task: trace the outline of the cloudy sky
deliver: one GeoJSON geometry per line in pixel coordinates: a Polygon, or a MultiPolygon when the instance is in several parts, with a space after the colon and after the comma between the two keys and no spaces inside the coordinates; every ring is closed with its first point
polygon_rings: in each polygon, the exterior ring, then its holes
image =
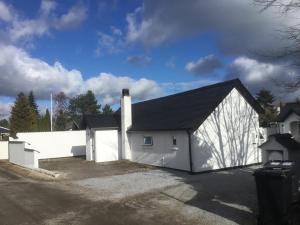
{"type": "Polygon", "coordinates": [[[271,52],[275,52],[293,45],[292,41],[285,39],[282,32],[288,27],[299,23],[296,10],[288,14],[283,14],[277,9],[270,9],[260,14],[261,7],[253,4],[252,0],[211,0],[207,1],[197,0],[184,1],[180,0],[114,0],[62,1],[42,0],[18,1],[0,0],[0,115],[7,114],[17,93],[33,90],[42,109],[48,107],[50,93],[65,92],[69,97],[92,89],[100,102],[118,105],[121,88],[129,88],[135,101],[143,100],[174,93],[229,79],[238,78],[254,93],[263,87],[271,89],[281,99],[293,100],[298,93],[281,94],[275,83],[281,80],[294,80],[298,73],[297,68],[290,66],[292,59],[265,57],[271,52]]]}

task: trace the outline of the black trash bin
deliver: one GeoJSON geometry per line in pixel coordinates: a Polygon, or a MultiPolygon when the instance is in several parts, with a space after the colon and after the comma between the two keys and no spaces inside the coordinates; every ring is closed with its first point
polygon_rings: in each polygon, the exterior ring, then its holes
{"type": "Polygon", "coordinates": [[[271,161],[266,163],[263,168],[257,169],[254,173],[256,183],[258,202],[259,215],[258,216],[258,225],[282,225],[291,224],[290,211],[292,204],[293,199],[294,171],[294,162],[290,161],[271,161]]]}

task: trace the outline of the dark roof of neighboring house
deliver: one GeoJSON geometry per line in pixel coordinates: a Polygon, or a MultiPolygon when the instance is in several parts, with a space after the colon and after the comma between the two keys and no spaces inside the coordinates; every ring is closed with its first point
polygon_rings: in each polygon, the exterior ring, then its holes
{"type": "MultiPolygon", "coordinates": [[[[168,96],[142,102],[136,103],[132,105],[132,124],[131,131],[154,130],[164,130],[197,129],[212,112],[229,93],[235,87],[244,97],[253,108],[259,113],[263,112],[262,108],[249,92],[238,79],[235,79],[220,83],[168,96]]],[[[116,113],[120,115],[120,108],[116,113]]]]}
{"type": "Polygon", "coordinates": [[[8,128],[2,127],[0,125],[0,133],[9,133],[10,130],[8,128]]]}
{"type": "MultiPolygon", "coordinates": [[[[295,140],[292,136],[292,135],[288,133],[283,133],[285,134],[278,134],[270,135],[270,138],[273,137],[275,138],[277,142],[288,149],[293,150],[300,150],[300,143],[295,140]]],[[[264,145],[263,143],[262,145],[264,145]]]]}
{"type": "Polygon", "coordinates": [[[300,115],[300,103],[294,102],[292,103],[286,103],[284,107],[282,108],[280,113],[277,118],[278,122],[282,122],[292,113],[294,113],[298,115],[299,117],[300,115]]]}
{"type": "Polygon", "coordinates": [[[118,115],[84,115],[81,122],[80,127],[81,129],[85,129],[86,127],[93,128],[119,128],[120,126],[120,119],[118,115]]]}

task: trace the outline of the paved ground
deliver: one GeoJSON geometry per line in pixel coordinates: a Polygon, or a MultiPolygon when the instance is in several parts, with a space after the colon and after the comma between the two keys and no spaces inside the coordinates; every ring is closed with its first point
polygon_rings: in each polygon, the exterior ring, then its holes
{"type": "Polygon", "coordinates": [[[102,224],[107,225],[114,224],[153,225],[162,224],[182,225],[197,224],[201,225],[222,224],[256,224],[256,198],[254,182],[252,174],[252,168],[193,175],[172,170],[155,169],[128,162],[109,163],[104,165],[85,162],[80,159],[65,159],[66,164],[62,161],[49,161],[40,163],[45,168],[63,172],[65,176],[58,180],[43,180],[32,175],[28,179],[28,174],[20,173],[17,168],[11,168],[6,162],[0,161],[0,224],[6,225],[17,224],[45,224],[49,225],[60,224],[102,224]]]}

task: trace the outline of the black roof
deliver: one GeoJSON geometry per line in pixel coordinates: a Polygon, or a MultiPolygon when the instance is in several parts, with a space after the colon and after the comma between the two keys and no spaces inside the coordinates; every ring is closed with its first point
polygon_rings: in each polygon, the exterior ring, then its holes
{"type": "Polygon", "coordinates": [[[9,129],[4,127],[1,127],[0,125],[0,133],[9,133],[9,129]]]}
{"type": "MultiPolygon", "coordinates": [[[[244,97],[248,102],[258,113],[262,113],[263,109],[238,79],[235,79],[224,82],[215,84],[192,90],[168,96],[142,102],[136,103],[132,105],[132,124],[131,131],[152,130],[164,130],[197,129],[211,113],[229,93],[235,87],[244,97]]],[[[117,112],[120,116],[120,108],[117,112]]]]}
{"type": "Polygon", "coordinates": [[[283,133],[285,134],[278,134],[270,135],[270,137],[274,137],[279,144],[280,142],[280,144],[288,149],[293,150],[300,150],[300,143],[295,140],[292,136],[292,135],[288,133],[283,133]]]}
{"type": "Polygon", "coordinates": [[[115,128],[119,128],[120,126],[120,119],[119,115],[113,114],[115,115],[84,115],[81,122],[80,127],[80,129],[85,129],[86,127],[91,128],[111,128],[109,129],[115,128]]]}
{"type": "MultiPolygon", "coordinates": [[[[238,79],[235,79],[224,82],[215,84],[192,90],[180,93],[159,98],[132,104],[132,126],[130,130],[131,131],[162,130],[176,130],[197,129],[212,112],[229,93],[235,87],[246,100],[258,113],[262,113],[263,109],[238,79]]],[[[91,128],[109,128],[116,127],[120,128],[120,117],[121,111],[119,108],[113,116],[93,115],[88,115],[84,116],[81,128],[85,128],[87,126],[91,128]]]]}
{"type": "Polygon", "coordinates": [[[300,116],[300,103],[296,102],[291,102],[293,103],[286,103],[284,107],[281,110],[281,111],[278,116],[277,119],[278,122],[283,122],[290,114],[294,112],[296,114],[299,116],[300,116]]]}

